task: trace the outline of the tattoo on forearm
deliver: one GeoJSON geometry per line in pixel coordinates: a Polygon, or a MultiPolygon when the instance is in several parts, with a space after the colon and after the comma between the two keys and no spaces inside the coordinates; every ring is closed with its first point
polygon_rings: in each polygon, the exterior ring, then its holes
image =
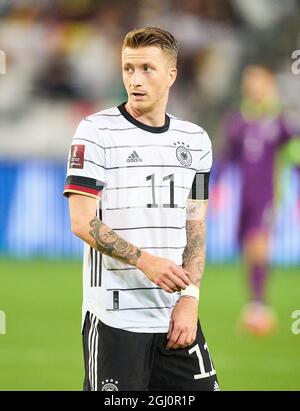
{"type": "Polygon", "coordinates": [[[201,279],[203,275],[205,263],[206,249],[206,228],[205,221],[187,220],[186,224],[187,244],[183,252],[182,260],[183,262],[183,267],[189,271],[190,271],[191,275],[190,280],[191,278],[192,283],[199,287],[201,279]]]}
{"type": "Polygon", "coordinates": [[[141,255],[141,250],[135,246],[123,239],[116,233],[107,226],[99,219],[95,216],[90,222],[91,229],[89,233],[94,238],[96,242],[97,250],[101,252],[106,255],[110,256],[119,260],[125,263],[135,266],[137,262],[137,260],[141,255]]]}
{"type": "Polygon", "coordinates": [[[196,200],[188,199],[186,203],[186,219],[189,220],[205,221],[207,205],[207,200],[196,200]]]}

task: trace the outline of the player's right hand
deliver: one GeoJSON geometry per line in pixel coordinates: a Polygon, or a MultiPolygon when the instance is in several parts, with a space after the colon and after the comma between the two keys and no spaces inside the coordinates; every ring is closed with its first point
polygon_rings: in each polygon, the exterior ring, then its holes
{"type": "Polygon", "coordinates": [[[147,277],[151,281],[161,288],[167,292],[171,293],[185,289],[187,285],[191,283],[188,277],[190,273],[170,260],[152,255],[146,252],[142,251],[142,255],[138,258],[136,266],[139,269],[144,272],[147,277]]]}

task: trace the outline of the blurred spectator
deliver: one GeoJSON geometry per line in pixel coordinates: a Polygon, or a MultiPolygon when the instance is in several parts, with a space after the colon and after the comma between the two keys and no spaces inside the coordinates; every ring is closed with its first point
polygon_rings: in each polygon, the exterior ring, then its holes
{"type": "MultiPolygon", "coordinates": [[[[281,72],[290,64],[291,47],[296,48],[300,33],[299,24],[300,6],[298,1],[260,0],[186,0],[116,0],[112,2],[107,0],[42,0],[38,2],[31,0],[0,0],[0,47],[7,55],[7,74],[0,76],[0,135],[2,156],[14,156],[13,143],[18,144],[18,150],[39,155],[65,158],[70,138],[69,131],[79,119],[75,118],[90,108],[98,110],[122,101],[125,97],[119,71],[119,50],[121,40],[125,32],[132,28],[147,25],[159,25],[171,31],[178,38],[180,45],[179,68],[181,75],[171,94],[168,111],[201,124],[212,136],[215,146],[218,147],[220,119],[225,109],[239,99],[237,84],[241,70],[250,61],[265,59],[281,72]],[[39,129],[41,118],[37,117],[36,107],[44,107],[45,121],[49,115],[48,126],[39,137],[39,143],[37,147],[33,131],[39,129]],[[57,117],[57,106],[56,101],[64,114],[58,118],[55,127],[61,131],[56,133],[51,127],[51,118],[57,117]],[[50,138],[53,142],[53,151],[43,149],[50,138]],[[23,139],[18,138],[20,128],[23,132],[23,139]]],[[[285,90],[289,90],[292,79],[283,81],[285,90]]],[[[284,99],[288,106],[291,96],[288,92],[284,99]]]]}

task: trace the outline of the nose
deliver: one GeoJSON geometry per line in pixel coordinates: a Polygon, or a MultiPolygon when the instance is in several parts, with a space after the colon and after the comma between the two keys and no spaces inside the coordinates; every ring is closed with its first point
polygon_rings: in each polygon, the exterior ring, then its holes
{"type": "Polygon", "coordinates": [[[131,85],[134,87],[140,86],[141,85],[141,81],[140,74],[136,69],[131,77],[131,85]]]}

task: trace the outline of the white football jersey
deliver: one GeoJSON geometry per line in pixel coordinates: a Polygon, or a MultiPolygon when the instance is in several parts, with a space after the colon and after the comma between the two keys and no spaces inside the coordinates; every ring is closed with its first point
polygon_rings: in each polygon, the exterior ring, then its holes
{"type": "MultiPolygon", "coordinates": [[[[127,112],[124,104],[92,115],[81,121],[73,138],[69,156],[67,178],[64,195],[73,192],[95,197],[98,201],[98,217],[108,226],[122,237],[141,249],[157,256],[170,259],[178,265],[182,265],[182,254],[186,244],[186,202],[191,190],[196,173],[208,174],[212,164],[212,152],[210,139],[207,134],[201,127],[166,114],[165,126],[159,127],[152,127],[139,122],[127,112]]],[[[107,325],[135,332],[167,332],[172,310],[179,297],[179,293],[167,293],[152,282],[138,269],[99,252],[84,243],[83,275],[83,321],[88,310],[107,325]]]]}

